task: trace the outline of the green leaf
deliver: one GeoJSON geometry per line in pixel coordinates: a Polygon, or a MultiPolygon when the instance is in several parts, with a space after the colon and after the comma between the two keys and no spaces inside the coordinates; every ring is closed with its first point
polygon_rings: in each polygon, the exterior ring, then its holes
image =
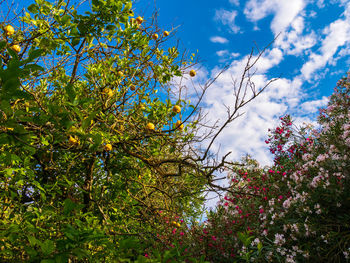
{"type": "Polygon", "coordinates": [[[30,4],[32,5],[28,6],[27,10],[32,13],[35,14],[39,12],[39,7],[35,4],[30,4]]]}
{"type": "MultiPolygon", "coordinates": [[[[55,245],[53,241],[49,240],[44,240],[46,241],[40,244],[42,252],[46,255],[48,255],[52,253],[55,249],[55,245]]],[[[53,262],[55,261],[51,261],[49,262],[53,262]]]]}
{"type": "Polygon", "coordinates": [[[80,38],[79,37],[75,37],[73,38],[71,44],[72,42],[72,46],[75,46],[79,44],[80,42],[80,38]]]}
{"type": "Polygon", "coordinates": [[[71,17],[70,16],[66,14],[67,15],[62,16],[61,21],[64,25],[68,23],[70,21],[71,17]]]}
{"type": "MultiPolygon", "coordinates": [[[[24,65],[23,70],[25,70],[31,72],[40,71],[44,71],[44,68],[36,64],[29,64],[25,66],[24,65]]],[[[26,73],[25,75],[27,75],[26,73]]]]}
{"type": "Polygon", "coordinates": [[[27,236],[29,242],[32,247],[33,247],[38,244],[40,244],[40,241],[38,240],[33,236],[27,236]]]}
{"type": "Polygon", "coordinates": [[[6,41],[0,41],[0,52],[6,45],[6,41]]]}
{"type": "Polygon", "coordinates": [[[261,252],[263,246],[261,242],[259,242],[257,246],[259,253],[261,252]]]}
{"type": "Polygon", "coordinates": [[[45,51],[42,49],[31,49],[28,54],[28,59],[29,61],[33,61],[35,59],[41,56],[45,51]]]}
{"type": "Polygon", "coordinates": [[[125,4],[124,11],[127,11],[131,9],[132,7],[132,2],[127,2],[129,3],[125,4]]]}
{"type": "Polygon", "coordinates": [[[76,206],[76,205],[71,199],[67,198],[66,200],[65,198],[64,205],[64,209],[63,211],[65,215],[68,215],[76,206]]]}
{"type": "Polygon", "coordinates": [[[70,102],[73,102],[76,96],[76,94],[72,84],[68,84],[65,88],[67,94],[69,98],[70,102]]]}
{"type": "Polygon", "coordinates": [[[133,238],[127,238],[129,239],[122,240],[120,243],[120,248],[124,249],[128,249],[133,248],[138,246],[139,242],[137,239],[133,238]]]}

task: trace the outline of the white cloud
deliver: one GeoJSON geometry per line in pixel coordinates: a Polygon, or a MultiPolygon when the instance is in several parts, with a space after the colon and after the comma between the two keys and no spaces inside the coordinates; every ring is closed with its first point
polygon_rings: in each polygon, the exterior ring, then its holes
{"type": "Polygon", "coordinates": [[[316,41],[316,36],[313,31],[305,35],[304,32],[304,19],[305,13],[304,9],[306,5],[304,0],[285,1],[277,0],[250,0],[246,5],[244,11],[247,19],[255,23],[254,29],[257,26],[256,23],[269,15],[273,15],[273,19],[271,23],[270,27],[275,37],[280,34],[275,43],[276,46],[282,49],[284,53],[291,55],[301,55],[306,50],[315,45],[316,41]]]}
{"type": "Polygon", "coordinates": [[[239,6],[239,0],[229,0],[230,3],[235,5],[238,6],[239,6]]]}
{"type": "Polygon", "coordinates": [[[297,56],[303,54],[304,51],[309,49],[316,44],[316,34],[312,31],[308,34],[304,34],[304,18],[301,16],[297,16],[291,23],[288,31],[282,32],[280,36],[276,39],[275,45],[281,48],[286,54],[293,55],[297,56]]]}
{"type": "Polygon", "coordinates": [[[227,50],[220,50],[215,53],[220,57],[224,56],[229,54],[229,51],[227,50]]]}
{"type": "Polygon", "coordinates": [[[240,29],[235,23],[235,19],[238,13],[234,9],[233,11],[229,11],[222,9],[216,11],[214,19],[221,22],[223,24],[229,26],[229,27],[233,33],[238,33],[240,29]]]}
{"type": "Polygon", "coordinates": [[[240,54],[239,53],[235,53],[235,52],[230,53],[229,50],[218,50],[220,51],[216,51],[216,55],[220,57],[221,58],[220,62],[225,62],[229,60],[231,60],[240,56],[240,54]]]}
{"type": "MultiPolygon", "coordinates": [[[[350,43],[350,4],[345,11],[343,19],[339,19],[335,21],[329,25],[323,30],[323,34],[326,36],[323,40],[319,49],[317,53],[313,53],[309,56],[309,60],[302,66],[301,72],[303,77],[307,80],[311,80],[315,72],[320,69],[324,67],[328,64],[331,65],[334,61],[334,57],[338,49],[349,43],[350,43]]],[[[347,52],[340,50],[339,54],[346,54],[347,52]]]]}
{"type": "Polygon", "coordinates": [[[222,43],[220,44],[228,43],[228,39],[227,39],[223,37],[218,36],[214,36],[210,38],[210,41],[214,43],[222,43]]]}
{"type": "Polygon", "coordinates": [[[301,107],[305,113],[313,113],[317,112],[319,108],[326,106],[329,100],[327,97],[323,96],[322,99],[318,100],[308,101],[301,104],[301,107]]]}
{"type": "Polygon", "coordinates": [[[246,5],[244,11],[245,14],[248,19],[255,22],[262,19],[271,14],[274,14],[274,17],[271,23],[271,28],[275,36],[279,33],[285,31],[288,26],[290,25],[297,15],[301,13],[305,6],[304,0],[295,0],[291,1],[281,0],[250,0],[246,5]]]}
{"type": "Polygon", "coordinates": [[[318,0],[317,2],[317,6],[320,8],[324,8],[325,7],[324,0],[318,0]]]}

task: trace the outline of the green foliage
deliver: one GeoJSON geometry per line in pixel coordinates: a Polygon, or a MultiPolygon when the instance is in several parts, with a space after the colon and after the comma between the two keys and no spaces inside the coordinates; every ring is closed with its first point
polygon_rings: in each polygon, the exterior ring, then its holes
{"type": "MultiPolygon", "coordinates": [[[[92,10],[82,13],[73,6],[64,1],[51,2],[42,0],[37,0],[13,24],[17,31],[9,37],[3,30],[0,41],[0,202],[0,255],[1,261],[12,262],[133,262],[145,262],[143,252],[150,244],[161,227],[159,211],[172,215],[195,215],[202,201],[200,193],[206,179],[202,176],[200,163],[188,161],[190,154],[185,151],[193,132],[186,128],[184,132],[174,129],[173,124],[182,116],[173,113],[171,109],[175,103],[181,105],[185,112],[189,103],[171,97],[168,83],[171,77],[183,75],[183,64],[175,47],[163,49],[161,44],[165,39],[152,40],[151,36],[160,30],[151,24],[140,24],[133,17],[131,0],[92,0],[92,10]],[[146,129],[147,123],[153,123],[156,127],[154,131],[146,129]],[[22,49],[18,53],[12,48],[15,43],[22,49]],[[23,22],[23,29],[16,26],[23,22]]],[[[173,252],[166,252],[160,259],[170,258],[173,252]]],[[[9,23],[3,20],[2,28],[9,23]]]]}

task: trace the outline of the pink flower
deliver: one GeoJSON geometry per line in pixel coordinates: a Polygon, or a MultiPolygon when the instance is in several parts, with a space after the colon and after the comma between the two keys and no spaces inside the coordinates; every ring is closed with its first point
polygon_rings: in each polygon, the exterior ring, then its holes
{"type": "Polygon", "coordinates": [[[224,206],[228,206],[229,204],[230,203],[226,202],[225,201],[224,206]]]}
{"type": "Polygon", "coordinates": [[[149,256],[146,252],[144,256],[144,257],[149,258],[149,256]]]}
{"type": "Polygon", "coordinates": [[[264,209],[260,209],[259,211],[261,214],[264,213],[264,209]]]}
{"type": "Polygon", "coordinates": [[[180,235],[183,236],[185,234],[182,232],[180,232],[180,235]]]}
{"type": "Polygon", "coordinates": [[[215,236],[213,236],[211,237],[213,241],[216,241],[217,240],[215,236]]]}
{"type": "Polygon", "coordinates": [[[173,234],[175,234],[177,230],[175,227],[172,231],[173,234]]]}

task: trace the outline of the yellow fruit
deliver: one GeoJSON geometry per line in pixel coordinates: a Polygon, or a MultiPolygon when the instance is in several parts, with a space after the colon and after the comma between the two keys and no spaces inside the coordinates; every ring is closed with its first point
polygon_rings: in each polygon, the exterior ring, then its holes
{"type": "Polygon", "coordinates": [[[174,113],[180,113],[181,111],[181,107],[177,105],[175,105],[172,110],[173,110],[174,113]]]}
{"type": "Polygon", "coordinates": [[[72,145],[79,145],[80,144],[79,140],[71,136],[69,136],[69,143],[72,145]]]}
{"type": "Polygon", "coordinates": [[[114,95],[114,91],[113,90],[109,88],[105,88],[103,91],[103,93],[108,95],[110,97],[114,95]]]}
{"type": "Polygon", "coordinates": [[[110,97],[112,97],[114,95],[114,91],[112,90],[111,90],[106,94],[110,97]]]}
{"type": "Polygon", "coordinates": [[[155,40],[159,39],[158,38],[158,33],[157,35],[156,33],[152,35],[152,38],[155,40]]]}
{"type": "Polygon", "coordinates": [[[175,123],[175,127],[180,130],[182,130],[184,127],[183,123],[179,120],[175,123]]]}
{"type": "Polygon", "coordinates": [[[14,34],[15,32],[14,28],[10,25],[7,25],[4,29],[6,33],[7,36],[10,36],[14,34]]]}
{"type": "Polygon", "coordinates": [[[12,44],[11,49],[18,53],[21,51],[21,47],[18,45],[13,45],[12,44]]]}
{"type": "Polygon", "coordinates": [[[111,144],[107,144],[104,146],[104,150],[107,151],[111,151],[112,149],[112,145],[111,144]]]}
{"type": "Polygon", "coordinates": [[[135,91],[136,88],[135,85],[130,85],[130,89],[131,91],[135,91]]]}
{"type": "Polygon", "coordinates": [[[143,20],[143,18],[139,16],[136,18],[136,22],[139,24],[142,24],[143,20]]]}
{"type": "Polygon", "coordinates": [[[119,77],[123,77],[124,75],[125,74],[121,71],[118,71],[117,73],[119,77]]]}
{"type": "Polygon", "coordinates": [[[146,125],[146,129],[151,131],[152,130],[156,129],[155,128],[155,125],[153,123],[149,123],[146,125]]]}
{"type": "Polygon", "coordinates": [[[196,71],[195,70],[191,70],[189,73],[191,77],[197,76],[196,75],[196,71]]]}
{"type": "Polygon", "coordinates": [[[140,108],[141,110],[145,110],[146,109],[144,105],[141,105],[140,108]]]}
{"type": "Polygon", "coordinates": [[[164,37],[165,37],[169,36],[169,32],[168,31],[164,31],[163,33],[164,37]]]}

